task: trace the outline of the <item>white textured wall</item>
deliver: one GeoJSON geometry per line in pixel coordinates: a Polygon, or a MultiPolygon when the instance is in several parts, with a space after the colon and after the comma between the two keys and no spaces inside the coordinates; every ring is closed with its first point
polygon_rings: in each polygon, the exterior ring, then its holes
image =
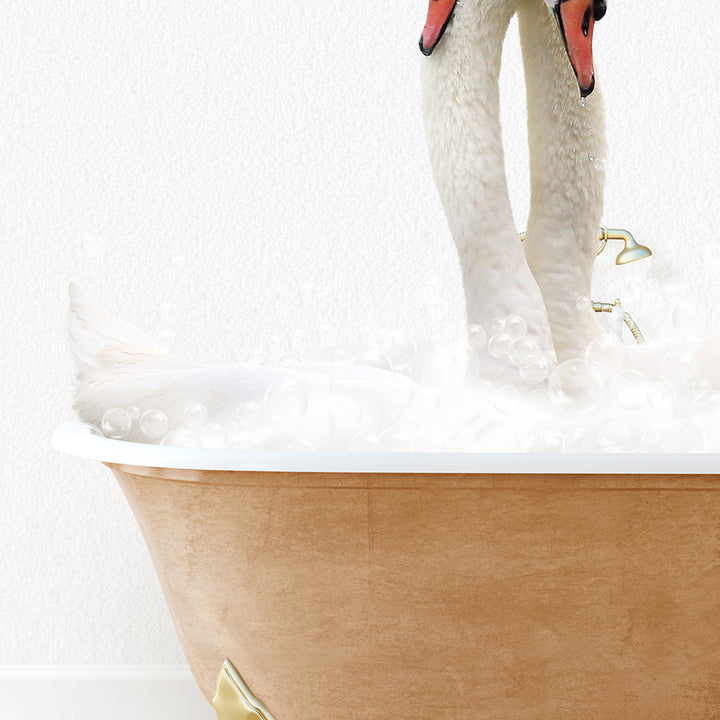
{"type": "MultiPolygon", "coordinates": [[[[182,316],[174,348],[185,356],[230,361],[251,344],[296,330],[306,334],[323,323],[340,332],[372,324],[436,331],[462,327],[462,296],[456,260],[426,162],[419,103],[417,40],[424,20],[426,0],[363,3],[281,0],[256,4],[237,0],[5,0],[0,15],[0,226],[2,242],[2,452],[0,486],[0,663],[175,663],[183,659],[135,522],[109,472],[97,464],[59,455],[48,447],[51,430],[70,415],[72,370],[64,337],[65,287],[74,277],[111,310],[154,333],[162,330],[161,303],[171,303],[182,316]],[[298,294],[307,283],[325,290],[299,312],[298,294]]],[[[597,300],[620,296],[651,337],[671,334],[653,303],[687,299],[679,321],[698,309],[697,327],[719,327],[714,312],[720,256],[716,235],[720,170],[719,99],[717,92],[716,0],[695,0],[691,14],[682,3],[644,3],[610,0],[608,16],[596,29],[596,55],[610,116],[606,224],[628,228],[657,252],[654,259],[616,270],[609,252],[598,259],[597,300]]],[[[513,27],[504,64],[504,121],[511,189],[520,226],[527,214],[528,190],[521,61],[513,27]]]]}

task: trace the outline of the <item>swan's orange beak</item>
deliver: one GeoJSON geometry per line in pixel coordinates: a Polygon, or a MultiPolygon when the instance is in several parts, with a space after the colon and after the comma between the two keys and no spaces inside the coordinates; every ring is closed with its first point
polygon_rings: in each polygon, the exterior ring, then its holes
{"type": "Polygon", "coordinates": [[[427,18],[419,43],[420,49],[424,55],[429,56],[442,37],[447,26],[451,19],[454,8],[456,4],[456,0],[430,0],[427,18]]]}
{"type": "Polygon", "coordinates": [[[595,22],[604,15],[606,4],[604,0],[559,0],[555,8],[555,12],[563,37],[567,52],[579,84],[581,95],[584,97],[592,93],[595,84],[592,43],[595,22]]]}

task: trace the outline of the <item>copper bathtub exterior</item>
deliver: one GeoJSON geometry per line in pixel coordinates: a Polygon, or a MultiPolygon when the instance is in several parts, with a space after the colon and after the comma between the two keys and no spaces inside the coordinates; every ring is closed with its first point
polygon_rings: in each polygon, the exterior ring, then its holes
{"type": "Polygon", "coordinates": [[[720,717],[720,475],[562,475],[212,471],[153,468],[106,463],[117,477],[142,529],[185,653],[202,693],[211,700],[224,659],[230,659],[250,688],[277,720],[422,720],[442,716],[455,720],[606,719],[700,720],[720,717]]]}

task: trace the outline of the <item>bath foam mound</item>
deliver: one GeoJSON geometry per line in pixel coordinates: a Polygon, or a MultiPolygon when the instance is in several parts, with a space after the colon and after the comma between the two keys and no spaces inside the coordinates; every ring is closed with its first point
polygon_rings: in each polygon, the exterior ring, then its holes
{"type": "Polygon", "coordinates": [[[172,356],[137,329],[107,313],[73,284],[70,288],[69,332],[77,369],[75,411],[96,433],[127,441],[213,448],[300,450],[505,452],[720,452],[720,338],[665,344],[626,345],[606,335],[593,340],[584,356],[555,366],[553,358],[541,356],[519,316],[495,319],[492,328],[470,327],[462,340],[418,339],[396,333],[379,332],[359,342],[323,348],[305,362],[272,364],[251,362],[229,365],[201,365],[172,356]]]}

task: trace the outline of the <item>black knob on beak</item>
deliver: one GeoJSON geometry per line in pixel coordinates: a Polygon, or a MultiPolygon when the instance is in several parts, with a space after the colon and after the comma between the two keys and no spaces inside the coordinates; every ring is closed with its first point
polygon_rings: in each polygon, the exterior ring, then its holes
{"type": "Polygon", "coordinates": [[[598,21],[602,19],[606,13],[607,9],[607,5],[606,0],[594,0],[593,8],[593,12],[595,21],[598,21]]]}

